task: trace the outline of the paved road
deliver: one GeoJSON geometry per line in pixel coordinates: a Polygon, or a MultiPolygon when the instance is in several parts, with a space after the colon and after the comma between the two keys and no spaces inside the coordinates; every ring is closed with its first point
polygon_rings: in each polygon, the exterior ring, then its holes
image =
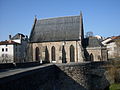
{"type": "Polygon", "coordinates": [[[0,71],[0,78],[2,78],[6,77],[20,73],[28,71],[37,69],[41,68],[52,65],[54,64],[43,64],[45,65],[31,67],[27,68],[23,68],[13,69],[9,69],[0,71]]]}

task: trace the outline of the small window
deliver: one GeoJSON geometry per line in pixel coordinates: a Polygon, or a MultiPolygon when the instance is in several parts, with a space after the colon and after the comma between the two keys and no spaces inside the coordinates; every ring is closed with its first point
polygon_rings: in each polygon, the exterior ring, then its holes
{"type": "Polygon", "coordinates": [[[2,48],[2,52],[4,52],[4,48],[2,48]]]}
{"type": "Polygon", "coordinates": [[[8,50],[8,48],[6,48],[6,53],[8,50]]]}

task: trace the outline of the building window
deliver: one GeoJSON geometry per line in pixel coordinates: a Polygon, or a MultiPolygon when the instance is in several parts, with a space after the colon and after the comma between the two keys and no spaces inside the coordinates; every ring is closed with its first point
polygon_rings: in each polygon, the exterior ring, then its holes
{"type": "Polygon", "coordinates": [[[66,59],[66,53],[65,48],[66,47],[62,46],[62,63],[66,63],[67,62],[66,59]]]}
{"type": "Polygon", "coordinates": [[[45,48],[45,61],[49,62],[49,52],[47,46],[45,48]]]}
{"type": "Polygon", "coordinates": [[[35,57],[36,61],[40,61],[40,51],[38,47],[36,47],[35,50],[35,57]]]}
{"type": "Polygon", "coordinates": [[[2,52],[4,52],[4,48],[2,48],[2,52]]]}
{"type": "Polygon", "coordinates": [[[6,53],[8,50],[8,48],[6,48],[6,53]]]}
{"type": "Polygon", "coordinates": [[[75,57],[74,51],[75,53],[74,48],[74,46],[72,44],[70,47],[70,62],[75,62],[75,58],[74,55],[75,57]]]}
{"type": "Polygon", "coordinates": [[[94,61],[94,57],[92,53],[90,55],[90,61],[94,61]]]}
{"type": "Polygon", "coordinates": [[[52,46],[51,51],[51,57],[52,61],[53,61],[57,60],[55,58],[56,55],[55,54],[55,48],[56,47],[52,46]]]}

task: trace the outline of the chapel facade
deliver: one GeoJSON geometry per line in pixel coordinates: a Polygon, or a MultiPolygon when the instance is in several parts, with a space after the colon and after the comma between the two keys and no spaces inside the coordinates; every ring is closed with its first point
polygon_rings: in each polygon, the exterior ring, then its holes
{"type": "Polygon", "coordinates": [[[82,13],[79,14],[81,15],[75,16],[69,16],[53,18],[37,20],[37,18],[35,18],[33,26],[31,32],[30,36],[29,41],[28,49],[29,57],[28,59],[34,61],[41,61],[41,60],[46,62],[55,63],[63,63],[78,62],[82,62],[86,61],[86,57],[85,56],[86,54],[84,44],[85,46],[84,35],[83,20],[82,13]]]}

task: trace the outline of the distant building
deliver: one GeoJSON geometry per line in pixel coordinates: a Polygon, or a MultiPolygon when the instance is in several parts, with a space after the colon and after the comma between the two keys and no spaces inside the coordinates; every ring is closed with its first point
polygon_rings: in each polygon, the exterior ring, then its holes
{"type": "Polygon", "coordinates": [[[96,38],[101,41],[104,40],[104,37],[103,37],[99,35],[95,35],[96,38]]]}
{"type": "Polygon", "coordinates": [[[120,36],[115,36],[107,38],[101,43],[103,44],[107,47],[108,53],[108,58],[111,58],[120,57],[120,36]],[[117,43],[118,43],[118,44],[117,45],[117,43]]]}
{"type": "MultiPolygon", "coordinates": [[[[106,50],[105,53],[103,49],[101,46],[97,48],[93,46],[91,50],[86,50],[85,46],[84,37],[83,20],[82,13],[80,15],[76,16],[69,16],[64,17],[52,18],[39,20],[38,21],[36,17],[34,23],[30,36],[29,51],[28,50],[29,59],[27,60],[38,61],[43,61],[55,63],[64,63],[77,62],[81,62],[88,61],[88,59],[86,59],[86,54],[85,50],[89,52],[86,53],[90,52],[89,56],[90,55],[92,54],[94,59],[90,60],[93,61],[102,61],[108,59],[102,57],[107,57],[102,55],[107,55],[107,54],[106,50]],[[98,59],[98,55],[99,57],[101,59],[98,59]],[[106,54],[103,54],[104,53],[106,54]]],[[[94,44],[94,39],[92,43],[94,44]]]]}
{"type": "Polygon", "coordinates": [[[0,42],[0,63],[10,63],[17,62],[15,63],[25,62],[26,58],[26,51],[27,47],[28,37],[26,37],[22,34],[19,33],[14,36],[12,38],[10,34],[9,36],[9,40],[3,41],[0,42]]]}
{"type": "Polygon", "coordinates": [[[9,40],[10,41],[4,41],[0,42],[0,63],[13,63],[15,59],[15,55],[17,47],[17,46],[20,44],[13,41],[9,40]]]}
{"type": "Polygon", "coordinates": [[[85,44],[86,48],[86,52],[87,50],[86,55],[87,60],[90,60],[93,61],[91,60],[96,61],[107,61],[108,57],[107,52],[108,54],[107,49],[101,42],[100,39],[99,39],[96,37],[89,37],[85,39],[86,46],[85,44]]]}

